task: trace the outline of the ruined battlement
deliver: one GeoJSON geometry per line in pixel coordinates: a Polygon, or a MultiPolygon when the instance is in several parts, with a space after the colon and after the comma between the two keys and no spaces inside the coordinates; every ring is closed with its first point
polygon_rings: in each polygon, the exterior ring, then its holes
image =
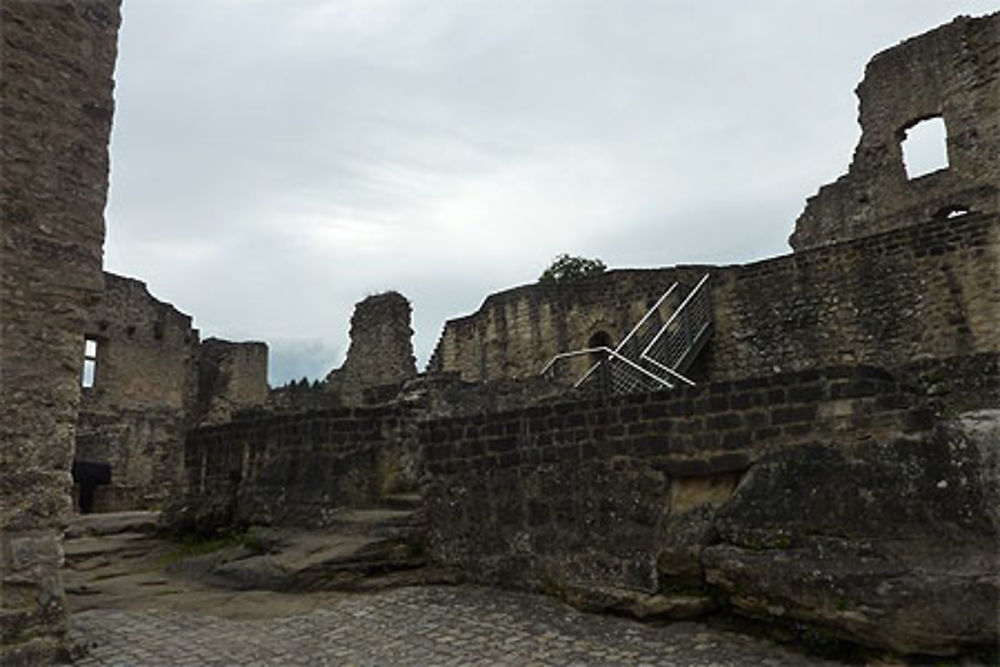
{"type": "Polygon", "coordinates": [[[195,422],[207,424],[227,422],[239,411],[262,406],[268,401],[268,346],[262,342],[233,342],[212,337],[202,342],[198,352],[197,381],[197,405],[195,409],[195,422]]]}
{"type": "MultiPolygon", "coordinates": [[[[346,362],[300,402],[291,389],[269,403],[290,413],[268,412],[267,345],[200,339],[190,316],[151,295],[144,282],[100,272],[119,3],[115,0],[5,0],[0,9],[2,86],[0,198],[3,334],[0,338],[0,663],[41,664],[66,656],[69,627],[59,572],[74,460],[104,487],[77,495],[83,510],[158,506],[172,496],[172,527],[206,533],[250,524],[325,528],[344,507],[372,507],[402,490],[426,512],[431,560],[475,581],[545,591],[586,608],[683,620],[718,610],[821,629],[844,639],[903,654],[949,655],[996,649],[998,596],[996,552],[1000,520],[1000,16],[962,17],[874,56],[859,87],[861,137],[847,173],[809,199],[789,241],[794,253],[748,264],[612,271],[573,283],[525,285],[487,297],[477,312],[446,323],[425,375],[416,374],[408,300],[393,291],[357,303],[346,362]],[[615,346],[674,281],[690,286],[709,273],[711,321],[698,330],[700,356],[687,372],[698,386],[614,396],[584,391],[556,397],[537,375],[552,356],[571,349],[615,346]],[[937,119],[946,129],[943,166],[924,175],[909,172],[906,139],[920,124],[937,119]]],[[[582,355],[574,373],[595,361],[582,355]]]]}
{"type": "Polygon", "coordinates": [[[192,384],[191,372],[199,343],[199,332],[192,327],[192,317],[153,296],[143,281],[105,272],[103,299],[90,311],[85,330],[85,338],[95,342],[93,376],[84,382],[83,410],[100,410],[128,406],[136,409],[148,406],[185,410],[190,407],[192,384]]]}
{"type": "MultiPolygon", "coordinates": [[[[531,284],[489,296],[476,313],[446,323],[428,371],[457,373],[466,382],[532,377],[558,352],[592,346],[596,336],[605,335],[614,345],[674,280],[690,285],[709,272],[715,332],[691,374],[696,381],[718,381],[846,363],[863,363],[898,369],[916,359],[938,359],[1000,351],[1000,277],[995,268],[1000,260],[1000,214],[980,213],[941,219],[915,219],[907,226],[743,265],[695,266],[647,270],[614,271],[576,283],[555,286],[531,284]]],[[[583,373],[587,359],[574,370],[583,373]]]]}
{"type": "Polygon", "coordinates": [[[350,335],[350,345],[343,366],[330,372],[325,380],[327,391],[337,395],[344,405],[360,405],[364,403],[364,394],[366,389],[382,386],[399,385],[417,375],[415,360],[412,347],[411,308],[409,301],[397,292],[392,291],[370,296],[356,304],[351,320],[350,335]]]}
{"type": "Polygon", "coordinates": [[[912,224],[914,220],[932,220],[960,210],[988,214],[1000,211],[1000,12],[978,18],[962,17],[873,56],[857,89],[861,136],[847,173],[809,199],[788,242],[795,251],[861,237],[912,224]],[[909,130],[922,121],[940,117],[946,129],[946,168],[910,178],[905,167],[903,143],[909,130]]]}
{"type": "Polygon", "coordinates": [[[184,434],[197,424],[228,421],[235,412],[263,405],[267,399],[267,346],[262,343],[237,343],[210,338],[202,342],[190,316],[152,295],[142,281],[104,272],[104,295],[89,309],[81,348],[76,348],[84,361],[83,390],[76,426],[75,462],[106,468],[111,480],[96,486],[79,474],[73,498],[82,511],[111,511],[157,507],[182,483],[182,454],[184,434]]]}
{"type": "Polygon", "coordinates": [[[674,281],[683,281],[693,285],[710,267],[686,266],[672,268],[639,270],[635,269],[614,270],[569,283],[537,283],[520,286],[487,296],[476,313],[447,321],[426,370],[432,373],[458,373],[463,381],[480,382],[502,379],[533,377],[557,352],[586,347],[597,338],[618,342],[674,281]]]}

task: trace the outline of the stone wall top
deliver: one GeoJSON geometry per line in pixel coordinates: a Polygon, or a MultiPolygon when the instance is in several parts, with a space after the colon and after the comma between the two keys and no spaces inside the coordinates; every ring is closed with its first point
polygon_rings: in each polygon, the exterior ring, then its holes
{"type": "Polygon", "coordinates": [[[796,250],[846,240],[948,215],[956,211],[994,213],[1000,206],[1000,12],[979,18],[962,17],[880,53],[870,61],[859,87],[861,137],[847,174],[825,186],[808,201],[788,242],[796,250]],[[941,118],[946,128],[947,167],[913,178],[908,177],[902,144],[912,126],[932,118],[941,118]]]}

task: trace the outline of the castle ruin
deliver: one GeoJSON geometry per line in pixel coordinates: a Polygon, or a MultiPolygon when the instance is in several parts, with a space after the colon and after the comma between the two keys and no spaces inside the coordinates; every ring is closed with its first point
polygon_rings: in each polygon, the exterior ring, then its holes
{"type": "Polygon", "coordinates": [[[70,471],[74,458],[112,471],[88,496],[88,510],[167,503],[173,529],[205,531],[251,525],[323,528],[345,507],[379,507],[393,492],[417,490],[427,517],[425,557],[471,581],[550,593],[587,609],[679,620],[722,611],[775,623],[813,627],[848,641],[913,655],[950,655],[996,647],[1000,511],[1000,15],[958,19],[874,56],[858,89],[862,136],[847,174],[809,199],[790,239],[793,253],[749,264],[613,271],[569,284],[531,284],[489,296],[477,312],[446,323],[426,372],[415,372],[407,301],[396,292],[369,297],[355,308],[348,359],[308,398],[266,396],[266,346],[199,339],[189,317],[152,297],[140,282],[100,272],[117,7],[112,0],[62,0],[48,4],[14,1],[3,5],[3,395],[1,656],[15,665],[52,658],[65,648],[66,616],[59,576],[61,528],[71,510],[70,471]],[[710,274],[713,334],[688,372],[697,386],[611,397],[593,387],[572,391],[537,374],[560,351],[618,343],[672,282],[690,286],[710,274]],[[912,179],[904,167],[901,144],[915,123],[940,117],[947,129],[947,167],[912,179]],[[39,54],[64,49],[59,61],[39,54]]]}

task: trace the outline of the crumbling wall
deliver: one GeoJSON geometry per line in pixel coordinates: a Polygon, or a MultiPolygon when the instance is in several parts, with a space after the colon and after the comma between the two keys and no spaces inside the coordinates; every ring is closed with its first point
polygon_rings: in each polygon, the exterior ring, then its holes
{"type": "Polygon", "coordinates": [[[365,404],[365,390],[388,385],[399,385],[417,375],[412,345],[411,308],[408,300],[396,291],[370,296],[356,304],[351,320],[350,337],[351,343],[343,366],[331,372],[326,378],[327,390],[337,394],[345,405],[359,406],[365,404]]]}
{"type": "MultiPolygon", "coordinates": [[[[599,339],[609,340],[614,347],[675,280],[693,286],[704,273],[705,267],[680,267],[669,269],[645,270],[616,270],[570,283],[526,285],[488,296],[476,313],[446,322],[440,339],[428,365],[428,372],[454,372],[464,381],[475,382],[535,376],[557,353],[588,347],[599,339]]],[[[584,357],[560,367],[568,378],[584,373],[591,362],[584,357]]]]}
{"type": "Polygon", "coordinates": [[[176,529],[208,533],[223,526],[254,524],[324,528],[341,508],[375,506],[386,494],[415,488],[419,479],[419,454],[417,450],[415,415],[403,406],[371,408],[344,408],[289,415],[267,415],[191,430],[185,445],[186,493],[173,502],[166,521],[176,529]]]}
{"type": "Polygon", "coordinates": [[[999,527],[996,441],[1000,420],[995,410],[967,413],[941,421],[922,392],[880,369],[866,366],[838,366],[655,393],[562,402],[444,419],[428,419],[425,410],[399,406],[332,410],[248,420],[191,431],[185,450],[189,492],[169,513],[174,527],[205,532],[232,525],[260,524],[323,527],[344,507],[375,505],[385,494],[423,482],[428,521],[430,556],[438,564],[457,568],[474,581],[555,593],[584,608],[685,619],[726,607],[737,612],[782,623],[808,622],[849,640],[906,653],[950,654],[995,646],[997,598],[995,547],[999,527]]]}
{"type": "Polygon", "coordinates": [[[857,91],[860,102],[861,137],[847,174],[825,187],[809,200],[789,241],[795,251],[864,236],[961,211],[996,213],[1000,207],[1000,12],[981,18],[959,17],[950,23],[880,53],[870,61],[857,91]],[[911,179],[907,177],[901,145],[908,129],[918,121],[940,116],[947,129],[947,168],[911,179]]]}
{"type": "Polygon", "coordinates": [[[263,405],[267,398],[267,346],[261,343],[237,343],[211,338],[201,343],[191,317],[151,295],[143,282],[105,272],[105,290],[102,299],[91,308],[84,333],[95,354],[89,373],[85,373],[85,384],[77,426],[75,461],[110,466],[110,482],[94,486],[90,480],[80,478],[75,492],[81,510],[98,512],[158,507],[183,483],[183,445],[186,432],[197,424],[228,421],[236,411],[263,405]]]}
{"type": "Polygon", "coordinates": [[[0,338],[0,651],[0,662],[7,664],[50,664],[66,647],[67,615],[59,571],[62,560],[61,532],[70,511],[70,469],[73,453],[73,433],[79,400],[86,308],[100,298],[102,287],[101,264],[108,168],[108,141],[113,110],[112,89],[119,20],[118,0],[5,0],[0,6],[0,155],[4,166],[0,173],[0,264],[2,327],[0,338]]]}
{"type": "Polygon", "coordinates": [[[584,608],[679,619],[705,614],[721,607],[795,628],[804,621],[847,640],[904,653],[943,655],[996,648],[998,582],[995,549],[999,528],[996,445],[1000,422],[997,410],[969,413],[953,421],[937,421],[921,395],[877,368],[840,366],[596,401],[577,401],[422,424],[420,435],[429,482],[426,494],[432,560],[459,568],[475,581],[554,593],[584,608]]]}
{"type": "MultiPolygon", "coordinates": [[[[647,308],[674,279],[692,286],[704,272],[710,273],[715,333],[689,374],[696,381],[731,379],[845,363],[868,363],[899,370],[916,360],[944,359],[1000,352],[1000,219],[995,213],[925,221],[856,240],[815,248],[745,265],[612,272],[577,283],[558,286],[528,285],[490,296],[476,314],[447,322],[428,371],[457,373],[466,382],[532,377],[558,352],[585,347],[597,329],[609,332],[614,343],[638,321],[647,308]]],[[[569,368],[575,378],[591,360],[582,358],[583,367],[569,368]]]]}
{"type": "Polygon", "coordinates": [[[83,511],[108,511],[154,507],[161,503],[180,480],[184,432],[191,426],[190,414],[193,404],[198,346],[198,332],[192,328],[191,317],[152,296],[143,282],[105,272],[105,297],[90,313],[85,331],[86,337],[96,343],[96,360],[92,372],[92,386],[84,388],[77,430],[75,460],[82,462],[111,465],[111,483],[86,491],[77,488],[77,493],[93,494],[92,503],[83,502],[83,511]]]}
{"type": "Polygon", "coordinates": [[[852,241],[713,272],[712,283],[716,331],[706,351],[704,363],[712,379],[728,379],[842,363],[868,363],[897,370],[917,360],[941,359],[1000,352],[1000,214],[982,214],[922,223],[852,241]]]}
{"type": "Polygon", "coordinates": [[[195,421],[204,424],[214,424],[229,421],[234,415],[242,410],[263,406],[268,400],[267,374],[268,370],[268,349],[266,344],[261,342],[232,342],[210,337],[200,345],[198,360],[198,402],[195,421]]]}

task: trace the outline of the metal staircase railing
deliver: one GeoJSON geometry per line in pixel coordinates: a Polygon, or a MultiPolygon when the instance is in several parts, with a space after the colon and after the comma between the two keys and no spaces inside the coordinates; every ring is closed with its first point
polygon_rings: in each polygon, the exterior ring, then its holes
{"type": "Polygon", "coordinates": [[[604,358],[591,366],[572,386],[578,387],[595,377],[599,378],[605,390],[615,394],[638,392],[674,387],[677,382],[694,386],[694,382],[682,374],[690,365],[704,346],[712,332],[712,312],[710,294],[707,284],[710,275],[706,274],[687,294],[676,308],[671,308],[670,301],[676,299],[682,289],[678,282],[671,285],[614,349],[602,346],[582,349],[558,354],[541,370],[541,374],[548,372],[560,361],[587,354],[602,353],[604,358]]]}
{"type": "Polygon", "coordinates": [[[706,274],[689,293],[670,318],[652,338],[640,354],[640,358],[652,364],[666,373],[677,374],[686,370],[691,364],[706,342],[711,332],[712,324],[712,307],[709,290],[706,286],[710,274],[706,274]]]}

